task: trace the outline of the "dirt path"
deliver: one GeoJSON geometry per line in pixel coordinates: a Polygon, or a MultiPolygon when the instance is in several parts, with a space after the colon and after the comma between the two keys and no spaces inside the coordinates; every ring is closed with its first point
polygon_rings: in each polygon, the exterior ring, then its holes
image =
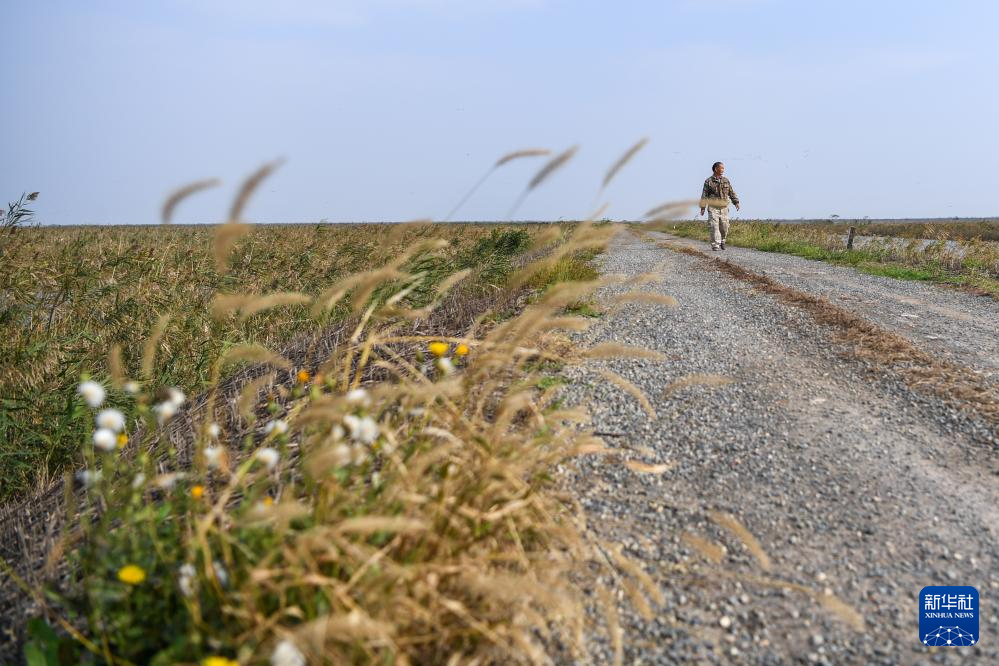
{"type": "MultiPolygon", "coordinates": [[[[582,459],[563,479],[583,504],[593,534],[619,544],[660,583],[666,601],[647,620],[621,600],[625,663],[674,663],[691,660],[709,663],[999,663],[999,622],[994,598],[999,591],[999,467],[995,422],[948,406],[943,399],[906,385],[898,374],[861,359],[805,311],[760,292],[709,263],[624,232],[615,238],[603,260],[604,273],[632,276],[655,271],[662,280],[639,288],[677,298],[678,307],[633,303],[603,317],[579,338],[582,344],[615,341],[664,352],[668,361],[632,359],[594,361],[567,369],[566,398],[592,405],[595,428],[620,456],[582,459]],[[957,649],[924,648],[918,641],[917,598],[922,586],[974,585],[981,594],[981,645],[957,649]],[[654,418],[634,398],[598,373],[607,368],[641,388],[653,405],[654,418]],[[640,474],[619,463],[623,458],[675,465],[666,474],[640,474]],[[717,515],[731,514],[754,535],[764,553],[757,553],[717,515]],[[724,385],[667,387],[692,374],[731,379],[724,385]],[[858,611],[864,626],[853,626],[829,599],[839,598],[858,611]],[[692,547],[689,534],[722,548],[720,564],[710,562],[711,546],[692,547]]],[[[792,257],[729,249],[727,259],[799,289],[820,295],[988,378],[999,366],[995,339],[971,346],[964,343],[999,321],[999,303],[936,288],[865,276],[792,257]]],[[[610,662],[614,651],[607,640],[593,635],[592,663],[610,662]]],[[[635,287],[613,286],[600,292],[604,300],[635,287]]]]}

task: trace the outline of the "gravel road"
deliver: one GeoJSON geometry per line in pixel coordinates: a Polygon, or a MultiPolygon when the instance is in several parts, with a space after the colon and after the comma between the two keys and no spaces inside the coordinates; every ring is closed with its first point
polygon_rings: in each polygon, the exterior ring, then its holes
{"type": "MultiPolygon", "coordinates": [[[[653,240],[622,230],[602,258],[603,273],[630,276],[653,272],[662,280],[637,287],[609,286],[597,293],[607,312],[577,338],[582,345],[613,341],[663,352],[667,360],[625,359],[586,362],[566,368],[565,399],[590,405],[596,429],[616,455],[583,457],[563,469],[562,483],[581,501],[592,535],[618,545],[653,577],[666,597],[647,620],[628,603],[619,576],[602,578],[620,600],[625,663],[826,663],[830,664],[999,663],[999,460],[995,424],[909,388],[898,375],[860,359],[802,310],[761,293],[703,260],[658,246],[653,240]],[[966,648],[925,648],[918,640],[917,597],[922,586],[974,585],[981,594],[981,644],[966,648]],[[716,524],[714,511],[732,515],[753,534],[771,562],[768,570],[735,533],[716,524]],[[678,307],[631,302],[614,311],[613,296],[636,289],[676,297],[678,307]],[[607,368],[640,387],[655,408],[654,418],[630,395],[599,373],[607,368]],[[819,601],[838,597],[861,615],[863,627],[854,626],[819,601]],[[686,544],[688,533],[722,546],[717,565],[686,544]],[[667,388],[682,377],[720,374],[732,383],[667,388]],[[638,473],[622,463],[627,460],[675,465],[665,473],[638,473]]],[[[999,371],[999,303],[922,284],[878,278],[792,257],[732,248],[725,258],[800,290],[819,295],[986,377],[999,371]]],[[[614,649],[604,634],[591,635],[588,663],[611,663],[614,649]]]]}

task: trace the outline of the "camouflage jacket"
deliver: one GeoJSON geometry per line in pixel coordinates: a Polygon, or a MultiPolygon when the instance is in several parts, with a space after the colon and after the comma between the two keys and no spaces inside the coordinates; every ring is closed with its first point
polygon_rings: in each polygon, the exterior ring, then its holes
{"type": "Polygon", "coordinates": [[[705,180],[700,201],[700,206],[704,208],[709,200],[724,201],[726,206],[730,198],[733,204],[739,205],[739,199],[728,178],[721,176],[722,177],[711,176],[705,180]]]}

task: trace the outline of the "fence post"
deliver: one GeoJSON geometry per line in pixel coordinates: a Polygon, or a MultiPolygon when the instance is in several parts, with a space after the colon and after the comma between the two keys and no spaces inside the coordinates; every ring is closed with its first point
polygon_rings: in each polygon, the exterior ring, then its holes
{"type": "Polygon", "coordinates": [[[853,248],[855,232],[856,230],[854,226],[850,226],[848,235],[847,244],[847,249],[852,250],[853,248]]]}

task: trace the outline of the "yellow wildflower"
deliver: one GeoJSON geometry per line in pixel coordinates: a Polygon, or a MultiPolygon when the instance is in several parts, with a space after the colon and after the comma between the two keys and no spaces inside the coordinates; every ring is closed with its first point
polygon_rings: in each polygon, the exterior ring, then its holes
{"type": "Polygon", "coordinates": [[[462,357],[468,354],[469,350],[468,346],[462,343],[456,347],[455,352],[456,356],[462,357]]]}
{"type": "Polygon", "coordinates": [[[262,501],[263,505],[268,507],[272,506],[274,502],[273,498],[269,496],[265,496],[262,501]]]}
{"type": "Polygon", "coordinates": [[[202,666],[239,666],[239,662],[222,656],[210,656],[202,660],[202,666]]]}
{"type": "Polygon", "coordinates": [[[195,500],[199,500],[203,497],[205,489],[203,485],[196,485],[191,488],[191,495],[195,500]]]}
{"type": "Polygon", "coordinates": [[[442,357],[447,354],[450,348],[449,344],[445,342],[441,342],[431,342],[428,346],[430,353],[437,357],[442,357]]]}
{"type": "Polygon", "coordinates": [[[127,434],[123,433],[119,433],[117,437],[117,445],[119,449],[124,448],[127,444],[129,440],[127,434]]]}
{"type": "Polygon", "coordinates": [[[146,572],[140,567],[136,565],[127,565],[118,570],[118,578],[120,581],[130,585],[137,585],[143,582],[146,577],[146,572]]]}
{"type": "Polygon", "coordinates": [[[310,379],[310,375],[308,371],[302,368],[297,374],[297,379],[298,383],[303,384],[307,383],[310,379]]]}

